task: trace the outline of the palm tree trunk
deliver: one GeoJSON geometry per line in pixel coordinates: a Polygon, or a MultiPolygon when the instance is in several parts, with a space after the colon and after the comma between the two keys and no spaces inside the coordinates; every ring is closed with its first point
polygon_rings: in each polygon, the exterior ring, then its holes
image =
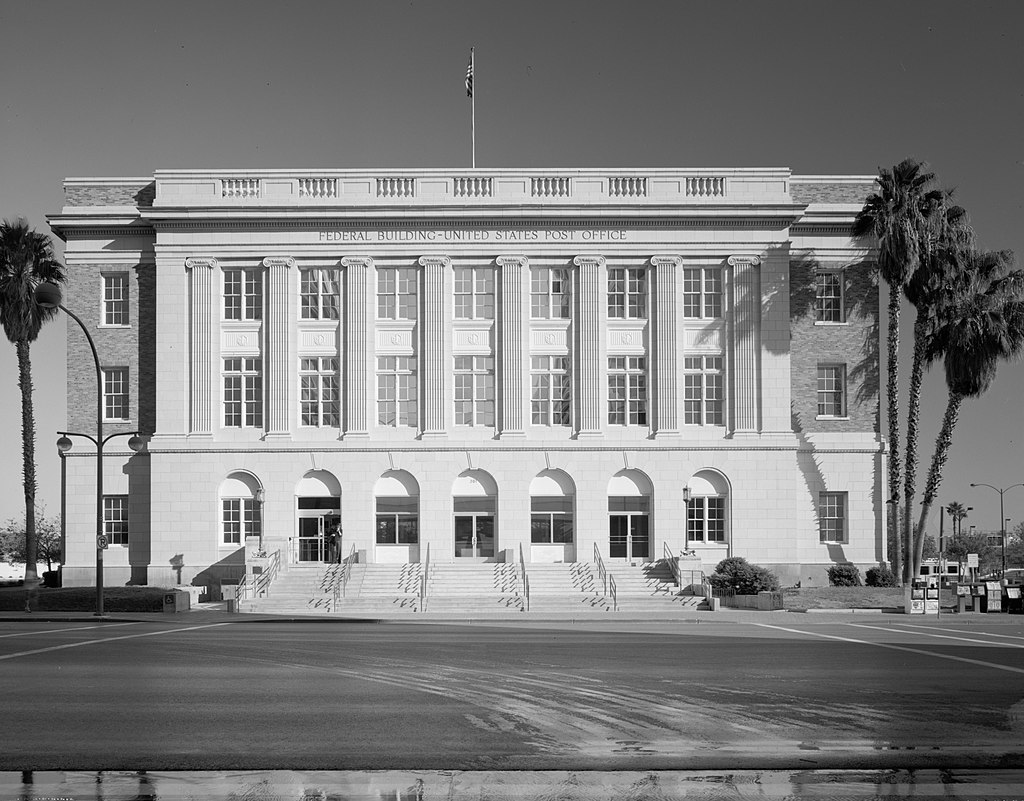
{"type": "Polygon", "coordinates": [[[21,391],[23,452],[23,484],[26,509],[25,525],[26,551],[25,587],[31,590],[38,582],[36,562],[37,558],[37,548],[35,520],[35,497],[37,486],[34,455],[34,445],[35,435],[30,354],[29,350],[30,346],[28,340],[19,340],[16,345],[19,368],[19,387],[21,391]]]}
{"type": "MultiPolygon", "coordinates": [[[[912,518],[913,503],[916,492],[916,477],[918,449],[918,436],[922,382],[924,370],[924,353],[926,341],[925,325],[920,310],[914,325],[914,336],[912,369],[908,394],[908,413],[906,443],[904,485],[904,503],[906,512],[903,521],[903,541],[906,555],[913,553],[915,548],[912,518]]],[[[909,581],[917,572],[911,572],[911,559],[907,556],[904,580],[909,581]]]]}
{"type": "Polygon", "coordinates": [[[913,556],[913,575],[919,575],[923,556],[925,522],[938,492],[942,476],[942,471],[947,461],[951,442],[952,432],[958,420],[960,408],[965,396],[951,391],[949,397],[941,429],[936,440],[936,446],[927,478],[920,519],[917,526],[913,556]]]}
{"type": "Polygon", "coordinates": [[[894,571],[899,582],[903,582],[903,571],[902,548],[899,539],[899,518],[898,505],[894,500],[898,498],[900,486],[899,432],[898,409],[898,373],[899,327],[901,293],[898,287],[889,286],[887,349],[887,377],[886,398],[888,417],[889,458],[888,463],[888,499],[894,502],[890,504],[891,514],[889,529],[890,540],[895,543],[894,571]]]}

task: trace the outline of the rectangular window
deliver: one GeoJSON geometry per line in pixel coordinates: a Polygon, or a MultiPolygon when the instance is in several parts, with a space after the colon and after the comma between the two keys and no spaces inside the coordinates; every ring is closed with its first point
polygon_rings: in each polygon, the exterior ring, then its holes
{"type": "Polygon", "coordinates": [[[404,320],[413,320],[417,318],[417,294],[418,271],[414,268],[380,268],[377,272],[377,319],[404,320]]]}
{"type": "Polygon", "coordinates": [[[376,501],[376,544],[418,544],[418,498],[378,497],[376,501]]]}
{"type": "Polygon", "coordinates": [[[570,270],[561,268],[531,268],[531,319],[569,319],[571,315],[571,287],[570,270]]]}
{"type": "Polygon", "coordinates": [[[646,357],[608,357],[608,421],[610,425],[647,426],[646,368],[646,357]]]}
{"type": "Polygon", "coordinates": [[[846,513],[847,493],[835,492],[820,492],[818,506],[819,526],[819,536],[821,542],[842,543],[846,541],[846,531],[845,527],[846,513]]]}
{"type": "Polygon", "coordinates": [[[224,545],[242,544],[245,537],[259,537],[261,533],[260,504],[254,498],[223,498],[222,503],[222,541],[224,545]]]}
{"type": "Polygon", "coordinates": [[[495,422],[494,409],[495,384],[494,377],[494,359],[490,357],[481,357],[459,356],[454,359],[455,377],[455,425],[493,427],[495,422]]]}
{"type": "Polygon", "coordinates": [[[223,273],[224,277],[223,307],[225,320],[257,320],[262,318],[263,291],[262,284],[262,271],[258,269],[225,269],[223,273]]]}
{"type": "Polygon", "coordinates": [[[336,357],[300,359],[300,403],[301,425],[315,427],[327,427],[340,428],[339,361],[336,357]]]}
{"type": "Polygon", "coordinates": [[[300,270],[300,311],[302,319],[318,319],[335,320],[339,319],[339,275],[338,270],[313,268],[300,270]]]}
{"type": "Polygon", "coordinates": [[[126,273],[103,275],[103,325],[110,326],[129,326],[128,293],[128,277],[126,273]]]}
{"type": "Polygon", "coordinates": [[[542,356],[531,358],[531,420],[533,425],[552,426],[570,426],[571,392],[570,360],[568,356],[542,356]]]}
{"type": "Polygon", "coordinates": [[[608,268],[608,314],[609,318],[630,319],[646,319],[646,296],[647,292],[646,279],[646,270],[642,268],[608,268]]]}
{"type": "Polygon", "coordinates": [[[845,406],[845,365],[837,364],[817,365],[817,404],[819,417],[845,417],[846,413],[845,406]]]}
{"type": "Polygon", "coordinates": [[[232,427],[263,428],[262,360],[258,358],[246,357],[224,359],[223,380],[224,427],[232,427]]]}
{"type": "Polygon", "coordinates": [[[709,542],[714,543],[725,542],[725,497],[694,497],[687,503],[687,537],[689,542],[709,542]]]}
{"type": "Polygon", "coordinates": [[[103,496],[103,531],[110,545],[128,545],[128,496],[122,495],[103,496]]]}
{"type": "Polygon", "coordinates": [[[104,421],[127,421],[129,417],[129,407],[128,368],[118,367],[116,368],[103,368],[104,393],[104,421]]]}
{"type": "Polygon", "coordinates": [[[456,319],[494,319],[494,268],[468,268],[460,267],[454,269],[454,310],[456,319]]]}
{"type": "Polygon", "coordinates": [[[561,544],[573,542],[573,497],[538,497],[531,498],[531,542],[537,544],[561,544]]]}
{"type": "Polygon", "coordinates": [[[717,319],[722,317],[722,285],[721,270],[717,268],[685,268],[683,272],[683,317],[689,319],[717,319]]]}
{"type": "Polygon", "coordinates": [[[692,425],[724,425],[723,357],[719,356],[684,356],[684,423],[692,425]]]}
{"type": "Polygon", "coordinates": [[[816,321],[820,322],[839,323],[844,322],[843,303],[843,272],[818,272],[815,278],[815,299],[816,321]]]}
{"type": "Polygon", "coordinates": [[[377,357],[377,376],[378,388],[377,401],[379,425],[394,427],[405,426],[414,427],[418,426],[418,403],[416,362],[415,357],[377,357]]]}

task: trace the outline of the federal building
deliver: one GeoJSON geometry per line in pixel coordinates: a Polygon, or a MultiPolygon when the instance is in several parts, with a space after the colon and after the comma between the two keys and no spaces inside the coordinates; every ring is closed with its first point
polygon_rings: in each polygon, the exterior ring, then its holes
{"type": "MultiPolygon", "coordinates": [[[[48,220],[66,246],[65,305],[89,326],[102,363],[104,433],[139,431],[147,446],[136,454],[116,437],[106,447],[103,508],[106,584],[215,585],[237,579],[256,554],[277,553],[282,574],[331,560],[330,534],[339,531],[345,557],[366,565],[481,562],[641,564],[692,551],[709,574],[728,555],[772,568],[786,584],[820,584],[833,563],[872,566],[885,558],[883,478],[886,454],[879,427],[879,290],[873,276],[871,243],[851,241],[851,222],[874,186],[871,176],[804,176],[783,168],[621,170],[164,170],[142,178],[67,178],[64,208],[48,220]]],[[[94,449],[81,439],[66,456],[66,585],[91,584],[95,577],[96,485],[94,449]]],[[[97,380],[87,340],[68,324],[68,429],[95,432],[97,380]]]]}

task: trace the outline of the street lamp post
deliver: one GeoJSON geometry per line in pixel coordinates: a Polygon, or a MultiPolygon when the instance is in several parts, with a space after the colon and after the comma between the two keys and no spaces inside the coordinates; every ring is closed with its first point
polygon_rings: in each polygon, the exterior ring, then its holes
{"type": "MultiPolygon", "coordinates": [[[[75,434],[89,439],[97,445],[96,550],[96,607],[95,616],[102,617],[104,613],[103,604],[103,551],[105,546],[103,522],[103,445],[111,438],[122,435],[131,436],[135,439],[128,444],[136,451],[141,445],[137,432],[119,432],[103,438],[103,415],[104,411],[102,369],[94,341],[85,325],[80,318],[61,304],[62,296],[59,286],[52,283],[44,283],[37,286],[35,292],[35,302],[42,307],[49,309],[57,308],[61,310],[77,323],[84,333],[90,347],[94,360],[97,379],[97,420],[96,437],[86,434],[75,434]]],[[[61,432],[61,438],[58,442],[58,449],[65,453],[72,446],[68,436],[69,432],[61,432]]]]}
{"type": "Polygon", "coordinates": [[[1005,576],[1006,568],[1005,537],[1006,539],[1006,520],[1004,510],[1003,496],[1005,492],[1016,487],[1024,486],[1024,483],[1019,483],[1003,488],[999,488],[989,484],[981,483],[971,483],[970,487],[987,487],[992,489],[998,493],[1000,498],[1001,547],[1002,563],[1001,576],[1005,576]]]}

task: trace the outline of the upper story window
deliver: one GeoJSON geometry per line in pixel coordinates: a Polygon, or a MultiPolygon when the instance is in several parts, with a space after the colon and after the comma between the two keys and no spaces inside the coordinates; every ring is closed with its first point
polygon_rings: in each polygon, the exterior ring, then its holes
{"type": "Polygon", "coordinates": [[[494,410],[495,402],[494,359],[490,357],[459,356],[454,358],[455,378],[455,425],[493,427],[495,420],[494,410]]]}
{"type": "Polygon", "coordinates": [[[128,368],[124,367],[103,368],[103,398],[104,420],[111,421],[127,421],[129,417],[129,401],[128,368]]]}
{"type": "Polygon", "coordinates": [[[327,356],[326,358],[300,358],[300,402],[301,426],[340,428],[339,359],[327,356]]]}
{"type": "Polygon", "coordinates": [[[608,421],[610,425],[647,426],[646,365],[646,357],[608,357],[608,421]]]}
{"type": "Polygon", "coordinates": [[[827,542],[842,543],[846,541],[846,531],[845,524],[846,518],[847,492],[820,492],[818,501],[819,535],[820,542],[827,542]]]}
{"type": "Polygon", "coordinates": [[[263,421],[262,359],[247,357],[224,358],[223,378],[224,427],[262,428],[263,421]]]}
{"type": "Polygon", "coordinates": [[[815,277],[815,313],[817,322],[836,323],[845,322],[843,308],[843,274],[839,272],[818,272],[815,277]]]}
{"type": "Polygon", "coordinates": [[[223,307],[225,320],[258,320],[262,318],[263,290],[262,269],[224,269],[223,307]]]}
{"type": "Polygon", "coordinates": [[[819,417],[832,417],[841,418],[846,416],[846,387],[846,372],[845,365],[839,364],[820,364],[817,368],[817,405],[819,417]]]}
{"type": "Polygon", "coordinates": [[[339,319],[339,293],[338,288],[339,274],[337,269],[329,269],[313,268],[300,270],[300,308],[301,318],[305,320],[313,320],[320,319],[335,320],[339,319]]]}
{"type": "Polygon", "coordinates": [[[495,292],[494,271],[492,267],[470,268],[460,267],[454,269],[454,310],[456,319],[494,319],[495,292]]]}
{"type": "Polygon", "coordinates": [[[415,268],[380,268],[377,272],[377,318],[384,320],[413,320],[417,318],[418,273],[415,268]]]}
{"type": "Polygon", "coordinates": [[[377,389],[378,425],[395,427],[404,426],[416,427],[418,423],[418,402],[416,361],[415,357],[403,356],[390,356],[377,358],[377,389]]]}
{"type": "Polygon", "coordinates": [[[643,268],[608,268],[608,318],[633,319],[645,319],[647,315],[646,307],[647,289],[647,271],[643,268]]]}
{"type": "Polygon", "coordinates": [[[116,545],[128,545],[128,496],[124,495],[103,496],[103,532],[107,539],[109,544],[116,545]]]}
{"type": "Polygon", "coordinates": [[[683,317],[689,319],[717,319],[722,317],[722,287],[721,270],[717,268],[685,268],[683,272],[683,317]]]}
{"type": "Polygon", "coordinates": [[[694,425],[724,425],[723,357],[719,356],[686,356],[684,360],[684,423],[694,425]]]}
{"type": "Polygon", "coordinates": [[[531,319],[569,319],[571,315],[571,283],[570,270],[563,268],[543,268],[533,267],[531,271],[531,319]]]}
{"type": "Polygon", "coordinates": [[[571,381],[569,369],[570,358],[566,356],[533,356],[531,360],[531,421],[533,425],[550,426],[570,426],[571,392],[571,381]]]}
{"type": "Polygon", "coordinates": [[[129,326],[128,288],[128,273],[103,274],[103,309],[102,324],[106,326],[129,326]]]}

